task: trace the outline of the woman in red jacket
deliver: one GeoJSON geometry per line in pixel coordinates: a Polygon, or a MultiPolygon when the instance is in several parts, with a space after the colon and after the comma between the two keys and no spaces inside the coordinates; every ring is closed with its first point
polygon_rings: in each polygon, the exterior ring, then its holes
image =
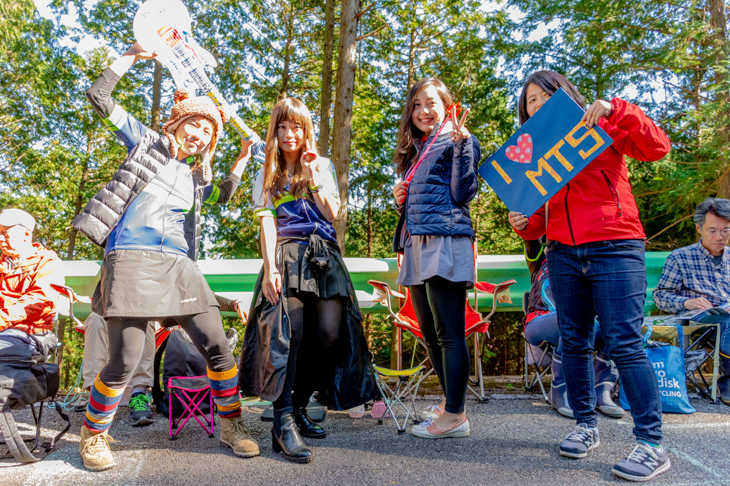
{"type": "MultiPolygon", "coordinates": [[[[598,317],[606,344],[605,350],[616,365],[631,407],[637,444],[628,457],[614,466],[613,473],[625,479],[641,481],[649,479],[668,470],[671,464],[662,444],[660,395],[652,366],[642,348],[641,329],[646,288],[644,233],[631,189],[624,155],[643,161],[657,161],[670,151],[669,138],[636,106],[617,97],[609,102],[597,100],[586,110],[583,120],[588,128],[598,125],[613,139],[613,143],[564,187],[542,208],[528,219],[522,213],[510,212],[509,219],[516,232],[525,239],[534,240],[546,233],[549,241],[547,256],[563,347],[563,364],[570,404],[578,425],[560,445],[561,456],[583,458],[600,443],[593,394],[594,380],[592,362],[593,352],[594,316],[598,317]]],[[[523,125],[558,89],[563,88],[581,107],[585,106],[582,96],[565,77],[553,71],[540,71],[531,75],[524,84],[519,103],[519,120],[523,125]]]]}

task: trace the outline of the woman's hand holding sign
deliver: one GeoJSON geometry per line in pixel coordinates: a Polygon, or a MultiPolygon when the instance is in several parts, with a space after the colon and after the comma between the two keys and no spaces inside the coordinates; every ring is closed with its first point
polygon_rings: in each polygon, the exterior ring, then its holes
{"type": "Polygon", "coordinates": [[[581,121],[585,122],[587,128],[589,129],[598,123],[599,119],[608,117],[612,111],[612,106],[610,103],[603,100],[596,100],[585,112],[581,121]]]}
{"type": "Polygon", "coordinates": [[[513,228],[519,231],[523,230],[528,224],[529,220],[523,213],[519,212],[510,211],[508,214],[510,224],[514,227],[513,228]]]}

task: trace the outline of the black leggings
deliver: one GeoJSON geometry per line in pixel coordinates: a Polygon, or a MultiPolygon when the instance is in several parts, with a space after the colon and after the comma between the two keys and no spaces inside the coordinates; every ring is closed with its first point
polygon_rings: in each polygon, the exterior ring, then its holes
{"type": "MultiPolygon", "coordinates": [[[[101,381],[110,388],[121,388],[127,385],[142,356],[145,338],[145,332],[149,322],[149,318],[111,317],[106,320],[109,336],[109,361],[100,373],[101,381]]],[[[206,360],[208,368],[213,371],[220,372],[227,371],[235,367],[235,361],[231,353],[222,325],[219,309],[213,306],[207,312],[194,315],[171,317],[167,319],[173,320],[185,330],[198,350],[206,360]]]]}
{"type": "Polygon", "coordinates": [[[326,386],[332,383],[337,356],[337,345],[342,334],[343,310],[345,306],[341,297],[322,299],[309,292],[297,292],[290,289],[286,298],[291,331],[290,346],[285,379],[281,395],[273,404],[275,410],[280,410],[292,406],[292,391],[294,391],[294,402],[299,406],[305,406],[308,399],[320,383],[326,386]]]}
{"type": "Polygon", "coordinates": [[[463,413],[470,370],[470,358],[465,336],[465,314],[466,282],[452,282],[440,277],[432,277],[423,284],[408,287],[421,331],[427,344],[429,357],[446,396],[445,411],[456,414],[463,413]]]}

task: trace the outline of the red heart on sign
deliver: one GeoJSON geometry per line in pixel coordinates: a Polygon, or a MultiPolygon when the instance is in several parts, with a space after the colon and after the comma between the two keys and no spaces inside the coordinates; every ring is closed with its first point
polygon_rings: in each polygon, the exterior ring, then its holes
{"type": "Polygon", "coordinates": [[[519,135],[517,142],[517,146],[511,145],[506,149],[505,154],[509,159],[515,162],[528,164],[531,163],[533,143],[530,135],[526,133],[519,135]]]}

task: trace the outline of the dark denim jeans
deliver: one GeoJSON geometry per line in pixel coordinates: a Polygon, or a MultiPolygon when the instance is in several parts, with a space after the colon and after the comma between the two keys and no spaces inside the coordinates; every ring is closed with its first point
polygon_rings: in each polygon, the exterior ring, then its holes
{"type": "MultiPolygon", "coordinates": [[[[562,349],[557,314],[556,312],[549,312],[546,314],[538,315],[527,324],[524,330],[524,335],[527,342],[534,346],[539,346],[542,342],[546,341],[555,347],[554,353],[558,356],[562,356],[562,349]]],[[[605,346],[603,340],[600,326],[600,322],[596,322],[594,331],[595,333],[593,340],[595,350],[599,351],[603,351],[605,346]]]]}
{"type": "Polygon", "coordinates": [[[593,355],[594,318],[597,314],[602,331],[606,354],[615,362],[630,405],[634,423],[634,436],[656,444],[662,441],[661,426],[662,422],[659,390],[652,366],[642,348],[641,328],[646,290],[645,248],[642,240],[612,240],[573,246],[553,242],[549,245],[547,256],[551,286],[557,309],[561,336],[563,368],[566,379],[569,402],[578,424],[584,423],[594,427],[597,423],[594,393],[593,355]]]}

